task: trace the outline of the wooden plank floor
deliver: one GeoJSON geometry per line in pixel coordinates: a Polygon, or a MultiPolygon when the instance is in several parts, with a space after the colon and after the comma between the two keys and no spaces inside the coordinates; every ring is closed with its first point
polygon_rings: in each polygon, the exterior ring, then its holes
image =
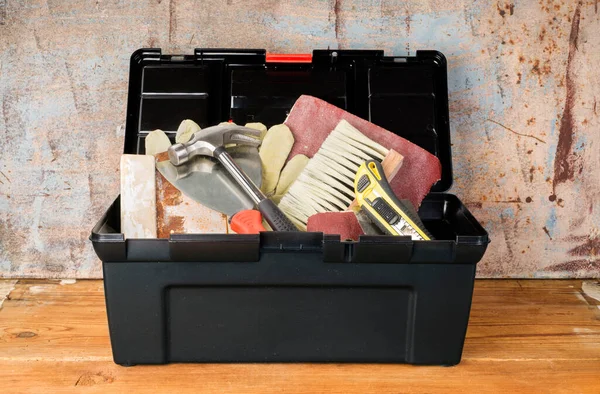
{"type": "Polygon", "coordinates": [[[454,367],[418,367],[405,365],[275,364],[179,364],[163,366],[139,366],[127,368],[112,363],[102,285],[102,281],[84,281],[70,282],[22,280],[17,282],[0,280],[0,300],[8,293],[0,310],[0,393],[38,392],[84,392],[88,393],[127,392],[242,392],[246,393],[289,392],[312,393],[326,391],[344,393],[390,392],[399,393],[427,392],[524,393],[541,392],[600,393],[600,303],[582,292],[582,282],[574,280],[536,281],[497,280],[477,281],[468,333],[461,364],[454,367]]]}

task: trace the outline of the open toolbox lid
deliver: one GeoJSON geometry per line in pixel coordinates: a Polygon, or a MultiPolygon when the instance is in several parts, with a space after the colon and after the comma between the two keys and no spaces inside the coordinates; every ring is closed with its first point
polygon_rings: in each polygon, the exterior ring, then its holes
{"type": "Polygon", "coordinates": [[[438,157],[442,167],[442,178],[432,187],[431,192],[444,192],[452,185],[452,174],[446,64],[445,56],[438,51],[419,51],[412,57],[385,56],[381,50],[315,50],[312,54],[294,55],[268,55],[265,50],[196,49],[193,55],[163,55],[160,49],[140,49],[132,55],[131,60],[124,153],[144,153],[144,137],[153,129],[161,129],[173,138],[182,119],[193,119],[203,128],[228,120],[243,125],[248,122],[262,122],[268,127],[283,122],[298,97],[304,94],[317,97],[395,133],[420,146],[438,157]]]}

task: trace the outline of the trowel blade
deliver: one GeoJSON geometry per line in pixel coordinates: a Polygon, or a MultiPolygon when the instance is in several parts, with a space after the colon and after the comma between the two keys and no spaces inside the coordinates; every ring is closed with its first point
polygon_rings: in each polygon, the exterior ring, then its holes
{"type": "MultiPolygon", "coordinates": [[[[215,159],[201,156],[197,156],[188,163],[177,167],[173,166],[168,160],[157,163],[157,169],[170,183],[187,196],[205,206],[230,216],[242,210],[254,208],[254,203],[220,163],[215,159]]],[[[260,187],[262,180],[262,174],[261,161],[256,148],[252,147],[237,147],[228,151],[235,161],[255,184],[260,187]]]]}

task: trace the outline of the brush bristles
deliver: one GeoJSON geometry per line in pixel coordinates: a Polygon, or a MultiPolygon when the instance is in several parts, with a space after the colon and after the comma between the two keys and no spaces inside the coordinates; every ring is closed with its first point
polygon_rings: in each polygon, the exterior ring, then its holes
{"type": "Polygon", "coordinates": [[[346,121],[342,120],[324,141],[320,149],[308,163],[302,172],[279,203],[281,209],[300,229],[305,230],[308,218],[316,213],[346,210],[354,199],[354,178],[359,166],[367,160],[375,160],[382,161],[389,151],[384,147],[360,133],[360,132],[346,121]]]}

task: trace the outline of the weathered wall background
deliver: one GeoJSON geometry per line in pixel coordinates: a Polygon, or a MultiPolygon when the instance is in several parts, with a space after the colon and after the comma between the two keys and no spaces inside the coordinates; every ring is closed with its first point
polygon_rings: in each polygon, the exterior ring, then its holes
{"type": "Polygon", "coordinates": [[[276,0],[240,1],[113,1],[1,0],[0,13],[0,276],[101,277],[101,270],[87,237],[92,226],[118,193],[118,161],[122,144],[129,54],[139,47],[162,47],[166,53],[192,53],[194,47],[260,47],[275,52],[307,52],[314,48],[380,48],[393,55],[414,54],[415,49],[438,49],[448,56],[451,121],[456,182],[453,188],[489,231],[493,242],[478,270],[481,277],[545,277],[600,276],[600,131],[600,17],[598,1],[525,1],[473,2],[465,0],[424,1],[346,0],[285,2],[276,0]]]}

